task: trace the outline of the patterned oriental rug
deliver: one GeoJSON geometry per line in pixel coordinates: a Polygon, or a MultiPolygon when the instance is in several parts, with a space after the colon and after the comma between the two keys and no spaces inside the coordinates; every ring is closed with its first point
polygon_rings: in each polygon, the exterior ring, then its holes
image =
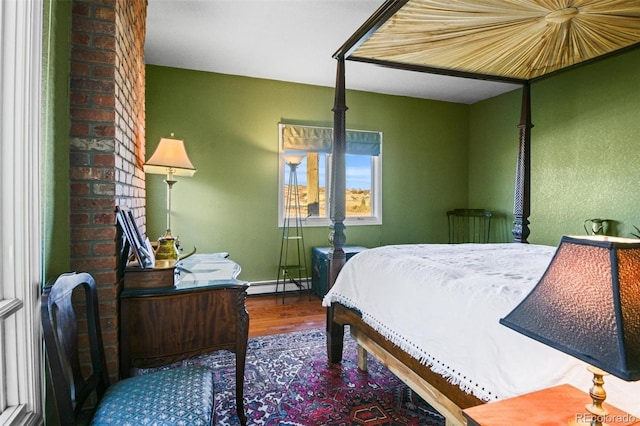
{"type": "MultiPolygon", "coordinates": [[[[443,426],[445,422],[443,417],[370,355],[368,361],[369,372],[362,372],[356,366],[356,344],[350,337],[346,338],[342,364],[332,365],[327,362],[325,332],[321,329],[316,329],[249,339],[246,364],[244,402],[249,425],[291,426],[332,425],[370,425],[374,426],[393,425],[443,426]]],[[[226,351],[219,351],[186,360],[163,368],[194,364],[210,366],[214,371],[217,425],[239,425],[235,402],[235,355],[226,351]]]]}

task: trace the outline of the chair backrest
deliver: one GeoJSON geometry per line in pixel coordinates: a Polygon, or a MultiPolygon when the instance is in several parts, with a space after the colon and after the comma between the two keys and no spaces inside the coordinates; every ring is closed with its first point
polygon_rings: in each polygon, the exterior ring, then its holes
{"type": "Polygon", "coordinates": [[[90,396],[95,395],[94,403],[100,400],[109,384],[109,380],[100,328],[97,292],[94,279],[88,273],[70,273],[59,276],[52,286],[45,288],[42,295],[41,312],[47,359],[56,406],[61,425],[73,425],[86,416],[83,409],[90,396]],[[78,342],[78,326],[86,324],[90,353],[91,371],[83,371],[78,342]],[[78,321],[72,301],[75,288],[84,291],[86,310],[86,321],[78,321]]]}
{"type": "Polygon", "coordinates": [[[492,212],[482,209],[455,209],[447,212],[449,232],[449,243],[488,243],[489,241],[492,212]]]}

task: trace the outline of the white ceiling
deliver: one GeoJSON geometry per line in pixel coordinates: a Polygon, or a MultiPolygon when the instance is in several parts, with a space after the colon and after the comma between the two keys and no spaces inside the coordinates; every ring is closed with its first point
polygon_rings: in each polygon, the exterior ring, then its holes
{"type": "MultiPolygon", "coordinates": [[[[383,0],[148,0],[147,36],[145,47],[145,62],[149,64],[333,87],[335,83],[336,62],[331,56],[383,2],[383,0]]],[[[471,103],[513,90],[519,86],[502,83],[465,79],[389,69],[369,64],[346,61],[346,84],[348,89],[464,103],[471,103]]]]}

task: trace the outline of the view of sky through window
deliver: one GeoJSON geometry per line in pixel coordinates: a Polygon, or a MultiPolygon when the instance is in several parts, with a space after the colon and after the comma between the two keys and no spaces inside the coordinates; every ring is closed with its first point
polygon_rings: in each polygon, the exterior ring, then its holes
{"type": "MultiPolygon", "coordinates": [[[[352,155],[346,154],[346,189],[350,189],[371,190],[371,157],[360,155],[352,155]]],[[[305,158],[297,168],[297,179],[299,185],[307,185],[307,162],[305,158]]],[[[326,171],[324,157],[319,163],[318,173],[319,177],[320,187],[324,187],[326,180],[326,171]]]]}

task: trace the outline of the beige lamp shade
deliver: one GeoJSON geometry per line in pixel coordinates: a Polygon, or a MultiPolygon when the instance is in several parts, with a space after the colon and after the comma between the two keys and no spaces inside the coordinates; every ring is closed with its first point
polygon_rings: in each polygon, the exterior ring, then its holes
{"type": "Polygon", "coordinates": [[[153,154],[143,166],[145,173],[173,175],[180,176],[193,176],[196,170],[188,157],[183,141],[178,139],[170,138],[162,138],[158,146],[153,154]]]}

